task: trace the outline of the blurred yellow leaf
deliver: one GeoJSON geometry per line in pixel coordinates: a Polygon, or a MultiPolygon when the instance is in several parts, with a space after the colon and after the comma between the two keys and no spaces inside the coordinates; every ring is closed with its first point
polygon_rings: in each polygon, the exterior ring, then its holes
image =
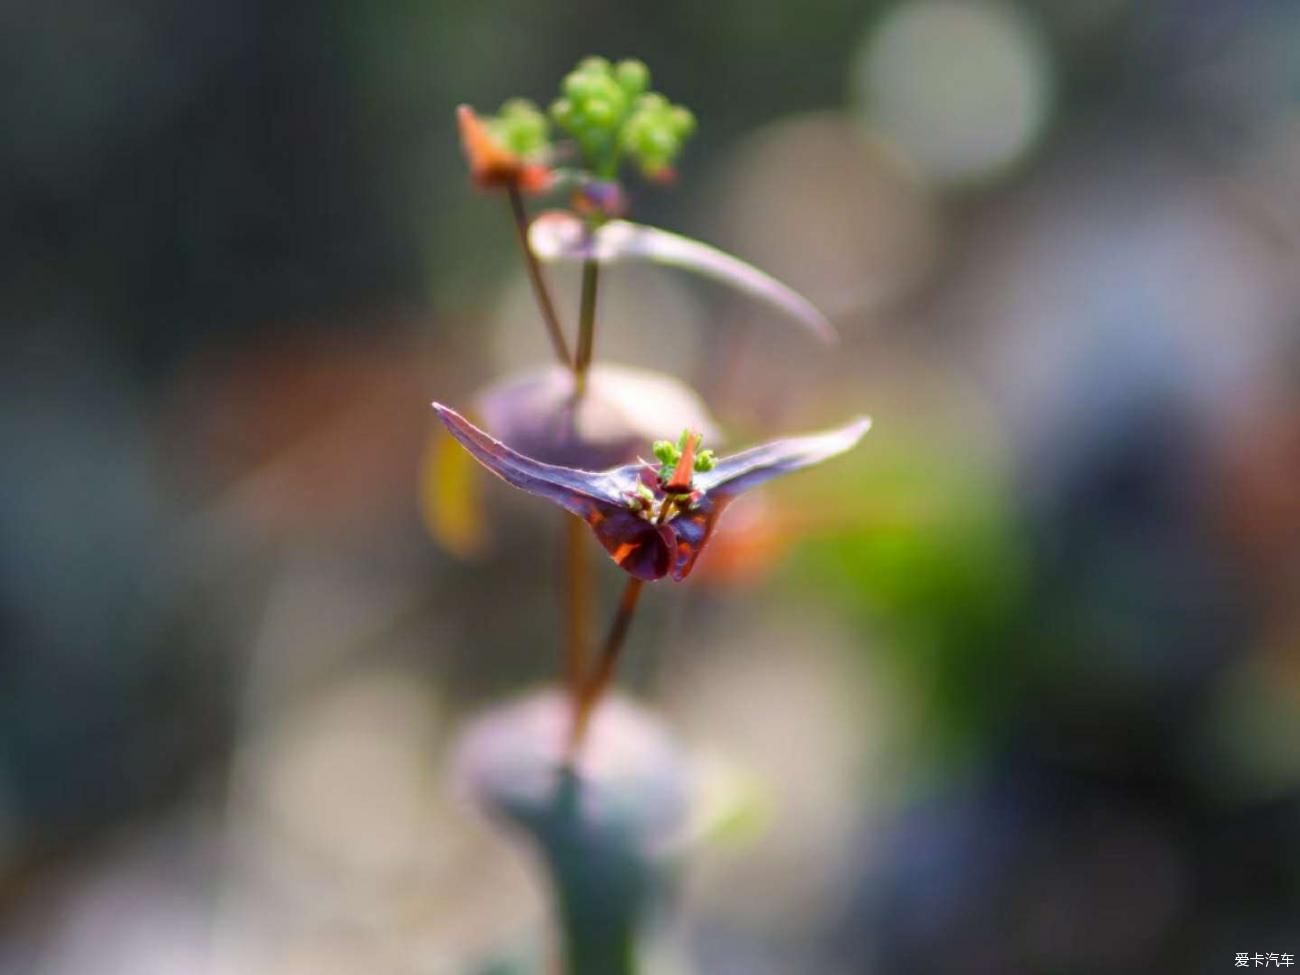
{"type": "Polygon", "coordinates": [[[482,552],[489,540],[478,487],[479,481],[475,462],[442,428],[434,430],[426,444],[421,467],[420,506],[424,522],[433,539],[455,556],[469,558],[482,552]]]}

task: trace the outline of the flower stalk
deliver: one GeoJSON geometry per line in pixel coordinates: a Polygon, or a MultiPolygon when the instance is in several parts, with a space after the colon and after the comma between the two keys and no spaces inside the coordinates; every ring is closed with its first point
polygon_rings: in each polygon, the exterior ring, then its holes
{"type": "Polygon", "coordinates": [[[590,640],[589,627],[591,599],[591,574],[587,550],[586,527],[580,518],[564,513],[563,517],[565,525],[566,620],[565,682],[576,702],[580,695],[588,665],[590,640]]]}
{"type": "MultiPolygon", "coordinates": [[[[777,477],[820,463],[853,448],[870,426],[866,417],[817,433],[774,440],[721,458],[702,445],[714,432],[703,409],[684,424],[661,400],[624,378],[611,396],[607,377],[619,371],[602,364],[592,378],[602,264],[643,259],[712,277],[773,306],[827,342],[836,336],[830,323],[806,298],[753,266],[701,242],[625,220],[628,198],[621,178],[631,169],[652,183],[672,183],[678,155],[696,127],[693,114],[650,88],[650,72],[640,61],[591,57],[569,72],[546,112],[526,99],[510,99],[492,116],[480,116],[468,105],[457,109],[457,120],[471,180],[481,191],[504,192],[534,298],[560,370],[549,368],[540,400],[536,381],[502,395],[512,407],[509,423],[489,414],[485,422],[506,444],[443,404],[432,404],[440,420],[469,455],[505,482],[563,508],[564,695],[550,692],[487,719],[467,747],[465,766],[487,808],[523,829],[536,842],[551,873],[567,975],[635,975],[638,943],[667,875],[669,844],[686,820],[688,780],[677,750],[623,700],[606,701],[647,581],[682,581],[692,572],[724,512],[739,494],[777,477]],[[594,579],[587,529],[627,578],[597,653],[591,625],[594,579]],[[565,331],[542,265],[552,260],[582,263],[576,333],[565,331]],[[569,196],[567,209],[530,219],[524,196],[563,191],[569,196]],[[613,451],[601,438],[610,416],[628,412],[644,418],[645,424],[620,429],[613,451]],[[663,426],[684,430],[677,441],[654,440],[649,461],[638,452],[663,426]],[[583,752],[592,727],[601,739],[583,752]],[[553,127],[564,142],[552,144],[553,127]]],[[[536,562],[538,553],[521,549],[519,555],[536,562]]]]}
{"type": "Polygon", "coordinates": [[[595,669],[583,686],[574,703],[573,717],[567,750],[568,763],[572,765],[582,745],[592,713],[611,683],[626,636],[635,613],[644,584],[642,579],[630,577],[625,586],[595,669]]]}
{"type": "Polygon", "coordinates": [[[585,395],[588,375],[593,355],[596,323],[596,303],[599,278],[599,265],[594,258],[589,258],[583,263],[582,270],[579,327],[579,332],[576,356],[574,360],[575,396],[579,398],[585,395]]]}
{"type": "Polygon", "coordinates": [[[571,369],[574,365],[551,295],[538,259],[529,242],[529,221],[521,191],[512,185],[507,192],[517,238],[535,299],[540,310],[553,351],[560,363],[571,369]]]}

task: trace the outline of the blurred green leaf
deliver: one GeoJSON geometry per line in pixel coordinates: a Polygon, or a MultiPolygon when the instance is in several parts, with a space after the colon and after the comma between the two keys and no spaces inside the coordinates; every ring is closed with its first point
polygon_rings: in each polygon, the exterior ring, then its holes
{"type": "Polygon", "coordinates": [[[1016,631],[1027,595],[1025,556],[1006,492],[994,469],[957,461],[919,435],[910,439],[879,440],[838,473],[836,483],[847,504],[863,502],[887,515],[855,528],[820,535],[803,545],[789,566],[790,585],[834,602],[857,627],[898,674],[910,695],[920,741],[938,757],[956,760],[982,747],[996,728],[1028,665],[1028,646],[1016,631]]]}

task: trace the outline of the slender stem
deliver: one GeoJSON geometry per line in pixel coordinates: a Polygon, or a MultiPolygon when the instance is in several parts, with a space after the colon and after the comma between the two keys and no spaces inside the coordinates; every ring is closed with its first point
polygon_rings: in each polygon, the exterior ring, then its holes
{"type": "Polygon", "coordinates": [[[588,649],[590,645],[589,623],[591,598],[591,585],[586,534],[588,530],[586,524],[578,517],[565,513],[566,551],[567,596],[566,607],[567,618],[566,683],[576,707],[581,698],[584,680],[588,665],[588,649]]]}
{"type": "MultiPolygon", "coordinates": [[[[571,356],[542,269],[528,241],[528,218],[519,189],[510,187],[508,193],[517,238],[533,290],[555,353],[561,363],[572,370],[575,381],[575,396],[582,397],[593,350],[596,290],[597,284],[594,260],[584,265],[580,319],[580,351],[577,360],[571,356]]],[[[566,611],[567,642],[565,660],[566,680],[574,701],[575,713],[581,706],[589,643],[588,624],[591,598],[590,575],[583,536],[584,527],[579,519],[566,517],[566,572],[567,588],[566,611]]]]}
{"type": "MultiPolygon", "coordinates": [[[[568,643],[566,659],[568,681],[575,716],[570,751],[574,754],[585,729],[589,710],[594,704],[585,687],[589,640],[587,629],[590,612],[591,593],[590,578],[585,549],[585,527],[578,518],[570,518],[568,545],[568,643]]],[[[594,342],[596,300],[598,279],[596,261],[584,261],[581,290],[578,347],[572,366],[574,381],[574,423],[580,399],[585,395],[594,342]]]]}
{"type": "Polygon", "coordinates": [[[576,383],[576,393],[579,397],[585,392],[587,376],[591,363],[594,345],[596,301],[599,272],[599,263],[593,258],[589,258],[584,261],[582,271],[578,345],[573,367],[576,383]]]}
{"type": "Polygon", "coordinates": [[[548,288],[539,263],[528,241],[528,219],[520,190],[512,186],[507,190],[518,242],[523,255],[534,294],[542,315],[555,355],[562,364],[574,369],[574,363],[570,353],[548,288]]]}
{"type": "Polygon", "coordinates": [[[568,756],[571,763],[581,747],[592,713],[611,681],[626,635],[635,612],[644,581],[632,576],[625,587],[595,670],[583,688],[580,697],[576,699],[568,747],[568,756]]]}

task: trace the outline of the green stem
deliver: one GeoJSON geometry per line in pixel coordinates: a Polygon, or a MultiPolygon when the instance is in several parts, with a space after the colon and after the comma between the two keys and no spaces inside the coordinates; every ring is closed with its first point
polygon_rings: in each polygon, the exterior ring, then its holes
{"type": "Polygon", "coordinates": [[[573,917],[584,910],[580,907],[575,911],[567,911],[564,920],[565,935],[566,975],[634,975],[636,954],[635,950],[638,932],[636,925],[637,918],[601,918],[602,923],[596,924],[586,917],[573,917]]]}
{"type": "Polygon", "coordinates": [[[517,238],[536,300],[540,309],[556,358],[564,365],[574,369],[574,363],[569,351],[553,302],[539,263],[528,241],[528,218],[520,191],[512,185],[508,193],[517,238]]]}
{"type": "Polygon", "coordinates": [[[549,810],[529,825],[549,865],[555,896],[554,906],[562,940],[564,975],[636,975],[637,948],[657,889],[657,866],[653,853],[647,851],[636,834],[625,834],[618,821],[637,818],[609,809],[594,813],[585,796],[589,789],[609,789],[608,783],[598,786],[570,770],[561,771],[549,810]]]}
{"type": "Polygon", "coordinates": [[[578,346],[574,364],[575,386],[577,396],[585,394],[588,373],[590,368],[594,345],[596,301],[599,273],[599,265],[595,258],[589,258],[584,261],[582,271],[578,346]]]}

